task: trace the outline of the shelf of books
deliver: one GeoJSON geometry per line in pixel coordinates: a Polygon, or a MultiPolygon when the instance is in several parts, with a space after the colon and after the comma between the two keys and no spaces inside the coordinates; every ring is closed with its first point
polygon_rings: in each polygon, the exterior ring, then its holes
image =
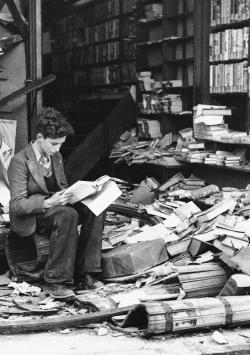
{"type": "Polygon", "coordinates": [[[222,0],[220,1],[210,0],[210,23],[209,46],[209,92],[211,96],[211,104],[224,105],[234,108],[229,124],[229,128],[241,131],[248,131],[249,127],[249,33],[250,15],[249,0],[222,0]]]}
{"type": "Polygon", "coordinates": [[[193,125],[193,129],[189,128],[181,131],[181,137],[177,145],[176,156],[177,160],[189,163],[210,166],[222,169],[229,169],[249,173],[250,171],[249,154],[250,140],[250,136],[245,132],[230,129],[228,123],[233,114],[233,109],[225,106],[199,104],[194,108],[193,125]]]}
{"type": "Polygon", "coordinates": [[[52,71],[58,76],[57,85],[57,90],[72,93],[72,89],[92,91],[99,89],[108,90],[109,88],[114,91],[114,87],[120,88],[124,85],[128,85],[135,81],[136,77],[136,66],[135,61],[136,57],[135,34],[135,14],[136,0],[104,0],[100,1],[93,1],[82,6],[73,5],[69,6],[67,12],[58,11],[53,19],[50,29],[52,46],[52,71]]]}
{"type": "Polygon", "coordinates": [[[185,127],[192,123],[193,91],[193,11],[194,2],[191,0],[169,0],[164,2],[155,0],[142,2],[137,7],[137,68],[140,92],[138,99],[140,112],[139,117],[145,123],[146,120],[160,120],[162,126],[164,121],[170,121],[163,126],[167,126],[167,131],[172,131],[176,133],[180,128],[185,127]],[[181,47],[182,52],[182,56],[179,56],[178,51],[181,47]],[[184,116],[181,114],[185,111],[184,116]]]}

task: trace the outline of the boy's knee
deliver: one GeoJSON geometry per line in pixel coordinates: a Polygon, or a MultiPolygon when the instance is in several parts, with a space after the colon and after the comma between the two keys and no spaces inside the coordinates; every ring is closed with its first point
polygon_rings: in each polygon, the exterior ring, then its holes
{"type": "Polygon", "coordinates": [[[67,222],[67,223],[76,221],[75,222],[77,225],[79,217],[77,212],[74,208],[67,206],[57,206],[57,213],[63,221],[67,222]]]}

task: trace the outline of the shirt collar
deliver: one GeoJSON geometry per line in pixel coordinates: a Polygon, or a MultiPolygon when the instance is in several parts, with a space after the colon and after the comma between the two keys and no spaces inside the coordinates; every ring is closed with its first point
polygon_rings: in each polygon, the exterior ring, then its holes
{"type": "MultiPolygon", "coordinates": [[[[39,161],[42,155],[38,150],[36,147],[36,145],[34,143],[36,142],[32,141],[31,144],[35,154],[37,162],[38,161],[39,161]]],[[[48,155],[49,159],[50,161],[50,158],[48,155]]]]}

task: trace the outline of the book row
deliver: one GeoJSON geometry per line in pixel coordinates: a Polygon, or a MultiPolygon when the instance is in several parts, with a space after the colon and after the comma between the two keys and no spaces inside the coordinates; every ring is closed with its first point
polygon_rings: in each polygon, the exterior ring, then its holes
{"type": "Polygon", "coordinates": [[[123,56],[124,60],[135,60],[136,58],[136,42],[133,40],[124,40],[123,43],[123,56]]]}
{"type": "Polygon", "coordinates": [[[211,0],[211,5],[210,20],[211,26],[215,26],[223,24],[231,23],[239,21],[241,21],[249,19],[250,15],[249,10],[249,0],[211,0]]]}
{"type": "Polygon", "coordinates": [[[127,63],[122,63],[121,67],[122,79],[123,83],[130,82],[135,82],[136,80],[136,63],[134,62],[131,62],[127,63]]]}
{"type": "Polygon", "coordinates": [[[85,28],[85,43],[86,45],[93,44],[93,43],[107,40],[117,38],[119,37],[120,20],[118,19],[114,19],[94,26],[88,27],[85,28]]]}
{"type": "Polygon", "coordinates": [[[133,82],[136,80],[136,68],[135,63],[123,63],[121,67],[121,78],[120,75],[120,70],[118,65],[113,66],[98,68],[94,68],[89,71],[85,70],[74,70],[71,75],[67,76],[59,76],[56,83],[59,90],[66,90],[76,88],[81,88],[93,85],[113,84],[117,84],[121,82],[125,84],[133,82]]]}
{"type": "Polygon", "coordinates": [[[103,63],[108,62],[106,61],[116,60],[119,58],[120,52],[120,45],[119,41],[115,41],[111,42],[108,42],[104,44],[97,45],[88,47],[87,48],[72,52],[72,63],[74,67],[77,67],[87,65],[91,65],[103,63]]]}
{"type": "Polygon", "coordinates": [[[248,88],[248,61],[242,61],[244,62],[227,64],[210,65],[210,78],[209,83],[210,89],[210,93],[222,93],[243,92],[247,92],[248,88]]]}
{"type": "Polygon", "coordinates": [[[161,95],[153,94],[143,94],[142,97],[142,101],[140,109],[140,112],[143,114],[167,113],[176,114],[182,112],[183,108],[183,104],[182,100],[181,95],[173,94],[165,94],[161,95]]]}
{"type": "Polygon", "coordinates": [[[123,14],[129,13],[135,10],[136,8],[136,0],[122,0],[122,8],[123,14]]]}
{"type": "Polygon", "coordinates": [[[113,65],[115,66],[109,66],[98,68],[92,68],[90,71],[90,84],[93,85],[119,84],[120,82],[120,69],[118,65],[113,65]]]}
{"type": "Polygon", "coordinates": [[[215,61],[235,59],[248,58],[249,50],[249,27],[244,27],[239,29],[227,29],[227,30],[215,33],[211,33],[209,39],[209,57],[210,61],[215,61]]]}
{"type": "Polygon", "coordinates": [[[84,8],[84,12],[77,11],[79,12],[63,17],[59,17],[53,20],[52,27],[52,31],[54,35],[58,35],[60,36],[62,32],[66,32],[85,27],[91,24],[99,22],[103,22],[117,16],[119,16],[120,12],[119,4],[119,0],[106,0],[101,3],[97,3],[93,6],[84,8]]]}

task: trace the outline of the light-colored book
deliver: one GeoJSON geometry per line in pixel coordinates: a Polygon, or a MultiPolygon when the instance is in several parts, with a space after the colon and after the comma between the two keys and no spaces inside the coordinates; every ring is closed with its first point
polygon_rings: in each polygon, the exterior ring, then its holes
{"type": "Polygon", "coordinates": [[[111,177],[105,175],[94,181],[82,181],[80,180],[65,190],[64,193],[71,193],[72,195],[68,202],[72,204],[80,201],[88,207],[94,214],[98,216],[100,214],[122,194],[122,193],[116,183],[112,179],[111,177]]]}

